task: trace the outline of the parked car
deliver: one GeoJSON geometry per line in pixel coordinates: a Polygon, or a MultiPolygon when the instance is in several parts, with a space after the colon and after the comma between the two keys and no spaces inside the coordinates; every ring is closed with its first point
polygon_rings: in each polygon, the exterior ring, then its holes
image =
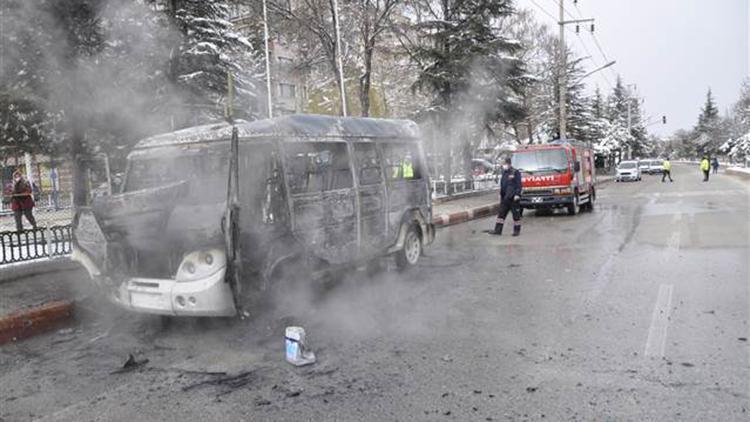
{"type": "Polygon", "coordinates": [[[641,173],[639,163],[638,161],[623,161],[617,166],[616,173],[616,182],[627,181],[641,181],[641,173]]]}
{"type": "Polygon", "coordinates": [[[639,160],[638,163],[638,168],[641,174],[650,174],[650,161],[649,159],[645,159],[643,160],[639,160]]]}
{"type": "Polygon", "coordinates": [[[663,170],[663,160],[658,159],[654,159],[650,161],[649,170],[649,174],[662,174],[663,170]]]}

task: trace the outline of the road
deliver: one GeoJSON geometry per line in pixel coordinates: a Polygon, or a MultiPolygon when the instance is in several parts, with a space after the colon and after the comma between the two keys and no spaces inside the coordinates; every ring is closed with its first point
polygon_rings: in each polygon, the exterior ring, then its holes
{"type": "Polygon", "coordinates": [[[86,421],[92,420],[375,421],[623,420],[644,421],[681,420],[750,421],[750,305],[750,197],[747,183],[722,174],[703,184],[695,169],[675,165],[675,183],[661,183],[656,175],[637,183],[610,183],[602,185],[595,211],[571,217],[562,214],[542,217],[527,212],[522,237],[493,237],[481,232],[494,223],[489,218],[442,229],[417,271],[403,275],[390,271],[369,279],[360,271],[324,297],[300,302],[289,320],[260,314],[242,322],[182,320],[166,322],[157,318],[122,313],[92,300],[79,305],[79,323],[73,332],[56,333],[0,348],[0,416],[1,420],[86,421]],[[304,326],[319,362],[297,369],[284,361],[283,326],[295,323],[304,326]],[[123,373],[115,373],[130,353],[149,362],[123,373]]]}

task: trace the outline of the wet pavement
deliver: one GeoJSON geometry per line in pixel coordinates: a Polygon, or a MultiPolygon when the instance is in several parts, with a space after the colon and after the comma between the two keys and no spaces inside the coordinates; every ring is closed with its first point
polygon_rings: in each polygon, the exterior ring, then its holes
{"type": "Polygon", "coordinates": [[[252,315],[249,320],[172,320],[122,313],[91,298],[78,304],[79,323],[73,328],[0,348],[0,420],[88,421],[93,420],[375,421],[624,420],[750,420],[750,258],[750,197],[747,182],[722,174],[703,184],[696,169],[675,165],[675,183],[660,183],[657,175],[638,183],[609,183],[600,187],[595,211],[572,217],[562,214],[541,217],[527,211],[521,238],[489,236],[481,232],[493,223],[492,217],[442,229],[417,270],[404,275],[388,270],[372,278],[358,271],[323,297],[311,297],[273,315],[252,315]],[[284,362],[284,326],[302,324],[319,362],[298,369],[284,362]],[[132,353],[136,363],[117,373],[132,353]]]}

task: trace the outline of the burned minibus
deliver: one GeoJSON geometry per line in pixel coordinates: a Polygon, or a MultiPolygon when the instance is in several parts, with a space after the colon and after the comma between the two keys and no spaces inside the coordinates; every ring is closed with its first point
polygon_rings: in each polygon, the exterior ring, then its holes
{"type": "Polygon", "coordinates": [[[190,128],[145,139],[130,152],[124,181],[117,194],[93,199],[91,206],[78,209],[74,220],[73,259],[82,264],[99,287],[116,303],[131,310],[164,315],[206,316],[231,316],[291,273],[311,275],[371,262],[392,255],[400,270],[416,265],[424,247],[433,241],[434,234],[427,168],[417,125],[410,121],[301,115],[250,122],[223,123],[190,128]]]}

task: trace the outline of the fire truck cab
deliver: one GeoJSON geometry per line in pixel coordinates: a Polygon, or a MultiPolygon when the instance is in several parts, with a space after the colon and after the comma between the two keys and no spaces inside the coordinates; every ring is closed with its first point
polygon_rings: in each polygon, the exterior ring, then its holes
{"type": "Polygon", "coordinates": [[[578,214],[581,209],[592,210],[596,196],[595,184],[596,178],[594,159],[594,152],[591,146],[574,140],[556,140],[547,144],[531,145],[524,146],[518,149],[512,155],[512,165],[521,172],[523,190],[520,203],[523,208],[548,210],[558,208],[566,208],[570,215],[578,214]]]}

